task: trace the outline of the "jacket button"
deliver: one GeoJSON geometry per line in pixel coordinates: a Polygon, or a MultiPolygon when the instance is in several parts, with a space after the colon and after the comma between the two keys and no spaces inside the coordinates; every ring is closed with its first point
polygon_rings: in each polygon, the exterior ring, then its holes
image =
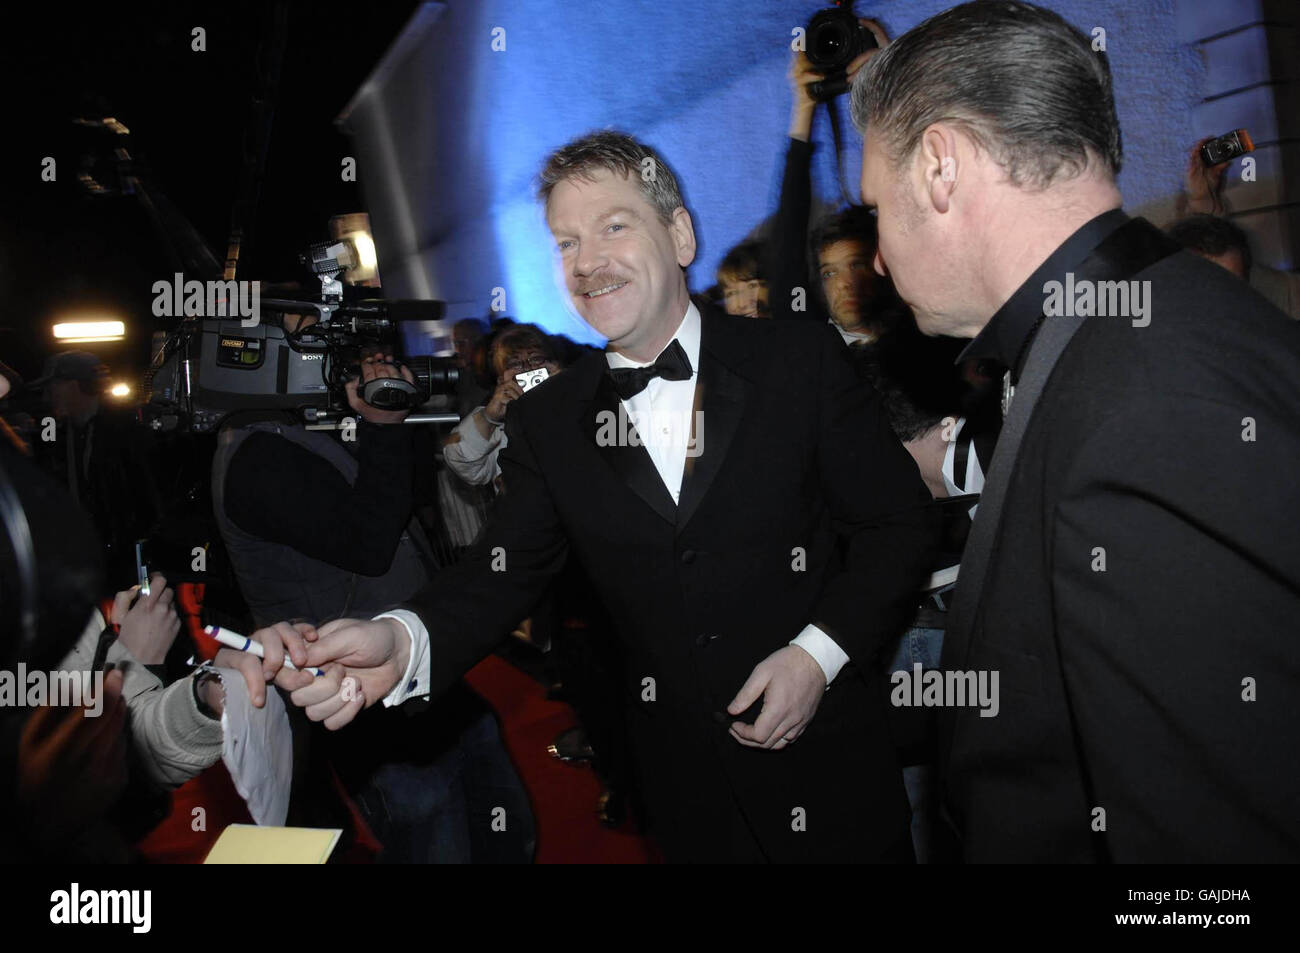
{"type": "Polygon", "coordinates": [[[694,550],[686,550],[681,553],[680,559],[683,564],[690,564],[694,562],[697,554],[694,550]]]}
{"type": "Polygon", "coordinates": [[[733,719],[726,711],[718,710],[712,713],[713,720],[720,725],[730,724],[733,719]]]}

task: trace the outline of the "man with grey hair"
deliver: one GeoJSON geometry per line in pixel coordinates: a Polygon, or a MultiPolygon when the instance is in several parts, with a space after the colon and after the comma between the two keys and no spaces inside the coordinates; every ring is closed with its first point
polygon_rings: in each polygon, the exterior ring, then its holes
{"type": "Polygon", "coordinates": [[[372,621],[339,620],[305,636],[282,624],[259,632],[269,666],[288,650],[295,664],[329,665],[321,679],[283,671],[276,677],[309,716],[339,728],[368,703],[394,704],[441,691],[508,634],[572,553],[586,570],[623,643],[629,730],[652,831],[669,861],[907,861],[912,859],[906,796],[885,717],[882,658],[907,622],[933,544],[927,494],[914,465],[855,373],[838,335],[828,325],[742,321],[690,300],[684,274],[696,251],[695,229],[673,172],[649,147],[619,132],[584,135],[549,157],[540,185],[559,266],[575,309],[609,344],[508,405],[500,465],[507,489],[475,547],[409,603],[372,621]]]}
{"type": "Polygon", "coordinates": [[[1300,722],[1300,642],[1292,636],[1300,609],[1300,535],[1277,527],[1300,512],[1300,331],[1269,303],[1222,270],[1175,247],[1149,223],[1124,215],[1116,182],[1123,154],[1106,56],[1055,13],[1020,2],[989,0],[960,6],[933,17],[885,48],[855,80],[851,108],[864,140],[861,197],[879,210],[878,272],[890,275],[923,332],[973,338],[960,359],[996,359],[1005,369],[1005,422],[964,557],[943,653],[946,670],[1000,672],[1001,706],[996,718],[969,707],[943,709],[940,754],[948,810],[968,861],[1275,861],[1300,859],[1300,722]]]}

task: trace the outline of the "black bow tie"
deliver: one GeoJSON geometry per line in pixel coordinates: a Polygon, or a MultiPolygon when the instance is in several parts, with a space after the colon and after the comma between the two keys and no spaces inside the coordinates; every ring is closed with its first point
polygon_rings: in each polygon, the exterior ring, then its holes
{"type": "Polygon", "coordinates": [[[652,364],[644,367],[618,368],[608,368],[607,373],[615,389],[621,398],[626,400],[641,392],[654,377],[661,377],[667,380],[687,380],[691,377],[692,369],[689,358],[678,341],[674,339],[652,364]]]}

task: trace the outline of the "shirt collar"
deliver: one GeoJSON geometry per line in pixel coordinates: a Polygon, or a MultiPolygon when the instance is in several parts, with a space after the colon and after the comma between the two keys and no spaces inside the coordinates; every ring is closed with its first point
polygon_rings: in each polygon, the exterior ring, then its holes
{"type": "Polygon", "coordinates": [[[875,332],[861,332],[847,331],[832,319],[828,319],[828,323],[832,325],[841,336],[844,342],[851,345],[857,342],[875,343],[879,335],[875,332]]]}
{"type": "MultiPolygon", "coordinates": [[[[690,361],[693,378],[698,372],[701,335],[701,317],[696,305],[691,301],[673,337],[680,343],[690,361]]],[[[615,351],[607,351],[605,355],[610,368],[621,368],[644,367],[654,363],[654,361],[636,362],[615,351]]]]}
{"type": "Polygon", "coordinates": [[[1097,216],[1082,226],[1061,244],[1010,297],[957,358],[958,363],[974,360],[993,359],[1004,367],[1012,370],[1013,378],[1018,376],[1018,362],[1022,362],[1028,350],[1026,345],[1043,315],[1043,307],[1046,299],[1042,290],[1045,283],[1062,275],[1081,262],[1114,231],[1128,221],[1128,216],[1120,209],[1113,209],[1097,216]]]}

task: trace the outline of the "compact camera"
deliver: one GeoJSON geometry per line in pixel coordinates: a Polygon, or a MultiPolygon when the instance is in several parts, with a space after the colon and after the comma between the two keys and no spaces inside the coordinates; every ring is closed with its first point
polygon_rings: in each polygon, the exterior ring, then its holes
{"type": "Polygon", "coordinates": [[[522,391],[527,392],[534,387],[546,380],[549,376],[548,370],[544,367],[521,373],[514,375],[516,380],[522,391]]]}

